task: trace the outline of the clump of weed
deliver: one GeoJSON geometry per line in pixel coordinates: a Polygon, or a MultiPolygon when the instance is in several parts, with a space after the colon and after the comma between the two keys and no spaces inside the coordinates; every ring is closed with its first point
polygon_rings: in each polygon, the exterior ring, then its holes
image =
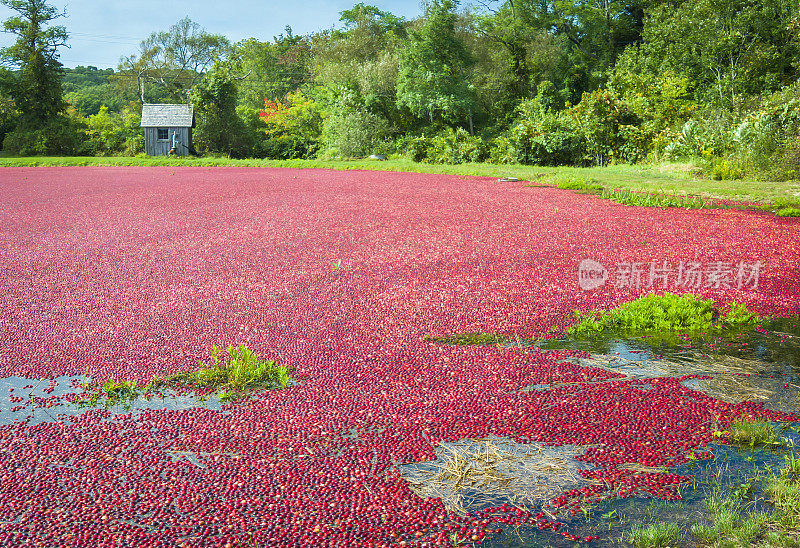
{"type": "Polygon", "coordinates": [[[731,424],[730,430],[727,434],[727,437],[733,444],[752,448],[774,446],[781,444],[781,439],[774,427],[769,421],[758,420],[745,417],[741,417],[731,424]]]}
{"type": "Polygon", "coordinates": [[[714,208],[713,201],[697,196],[685,196],[660,193],[633,192],[622,190],[614,190],[604,189],[599,198],[607,199],[620,204],[632,206],[666,208],[703,209],[714,208]]]}
{"type": "Polygon", "coordinates": [[[608,331],[622,332],[631,335],[668,332],[673,333],[690,333],[705,332],[724,327],[741,327],[758,323],[761,319],[742,304],[732,303],[727,314],[720,313],[712,299],[703,300],[691,294],[679,295],[665,293],[661,295],[651,294],[608,311],[574,312],[578,323],[567,330],[567,334],[574,336],[592,336],[608,331]]]}
{"type": "Polygon", "coordinates": [[[787,207],[780,209],[775,213],[779,216],[784,217],[800,217],[800,208],[787,207]]]}
{"type": "Polygon", "coordinates": [[[245,345],[241,343],[238,347],[231,346],[227,347],[228,359],[224,361],[220,360],[221,348],[214,346],[211,352],[211,361],[208,363],[198,360],[198,370],[174,374],[164,379],[156,379],[150,383],[154,389],[163,386],[184,386],[240,393],[249,389],[283,387],[287,386],[291,379],[289,369],[271,360],[262,359],[245,345]]]}
{"type": "Polygon", "coordinates": [[[793,453],[785,458],[787,463],[778,475],[773,475],[768,479],[765,490],[770,495],[770,500],[780,512],[780,523],[782,527],[790,531],[797,531],[800,527],[800,461],[793,453]]]}
{"type": "Polygon", "coordinates": [[[462,346],[482,346],[502,344],[509,341],[507,338],[501,335],[490,333],[484,333],[477,332],[473,333],[464,333],[438,337],[425,335],[424,340],[444,344],[462,346]]]}
{"type": "Polygon", "coordinates": [[[291,369],[274,361],[262,359],[245,345],[227,347],[227,359],[220,359],[221,349],[215,345],[212,349],[210,362],[198,361],[198,369],[174,374],[164,378],[156,377],[144,386],[138,385],[136,381],[128,380],[120,381],[110,380],[100,387],[96,381],[86,381],[81,385],[86,395],[79,400],[79,404],[94,406],[104,400],[106,405],[115,405],[119,403],[128,403],[142,396],[147,396],[160,389],[183,388],[217,391],[222,402],[234,401],[246,396],[248,391],[255,389],[286,387],[291,381],[291,369]]]}
{"type": "Polygon", "coordinates": [[[603,187],[596,179],[570,175],[563,175],[561,176],[557,176],[553,181],[559,189],[577,190],[584,191],[602,191],[603,187]]]}
{"type": "Polygon", "coordinates": [[[628,543],[638,548],[660,548],[675,547],[679,546],[682,540],[682,532],[676,523],[657,522],[649,525],[639,524],[633,526],[628,534],[626,539],[628,543]]]}
{"type": "Polygon", "coordinates": [[[746,547],[757,546],[764,537],[768,526],[775,522],[776,517],[772,514],[758,513],[744,519],[739,505],[729,497],[722,499],[713,499],[709,505],[708,521],[694,525],[691,530],[698,543],[705,546],[717,546],[746,547]]]}

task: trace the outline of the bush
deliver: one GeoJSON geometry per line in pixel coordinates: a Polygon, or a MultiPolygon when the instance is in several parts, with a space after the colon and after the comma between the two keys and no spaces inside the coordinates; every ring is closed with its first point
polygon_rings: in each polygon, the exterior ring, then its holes
{"type": "Polygon", "coordinates": [[[569,109],[566,113],[573,123],[576,131],[582,136],[585,144],[585,160],[597,165],[605,165],[615,159],[624,159],[621,150],[624,143],[620,133],[620,128],[624,126],[638,126],[638,120],[619,99],[615,94],[608,90],[601,89],[588,93],[584,93],[579,104],[569,109]]]}
{"type": "Polygon", "coordinates": [[[489,157],[490,162],[494,164],[512,164],[518,162],[518,155],[517,148],[509,135],[502,135],[494,139],[490,150],[489,157]]]}
{"type": "Polygon", "coordinates": [[[299,136],[284,135],[279,137],[268,138],[257,142],[253,152],[254,156],[261,158],[278,159],[282,160],[291,159],[304,159],[313,157],[319,149],[319,145],[318,141],[309,139],[299,136]]]}
{"type": "Polygon", "coordinates": [[[431,142],[432,141],[423,135],[418,137],[412,137],[399,140],[398,146],[405,150],[411,159],[416,162],[421,162],[426,159],[431,142]]]}
{"type": "Polygon", "coordinates": [[[3,142],[3,149],[10,154],[20,156],[43,156],[47,155],[62,156],[89,155],[93,152],[92,143],[86,138],[86,127],[81,121],[65,116],[58,116],[48,121],[47,125],[37,128],[33,128],[21,123],[12,131],[7,134],[3,142]]]}
{"type": "Polygon", "coordinates": [[[742,161],[737,158],[712,158],[708,158],[707,165],[704,169],[705,173],[713,180],[733,180],[742,179],[746,172],[742,161]]]}
{"type": "Polygon", "coordinates": [[[361,157],[378,152],[387,147],[387,141],[393,132],[391,125],[386,119],[368,111],[348,109],[333,115],[326,121],[323,132],[323,140],[328,150],[327,155],[335,157],[361,157]]]}
{"type": "Polygon", "coordinates": [[[426,156],[426,160],[432,163],[449,164],[476,163],[485,160],[487,156],[485,142],[478,136],[472,136],[462,128],[453,129],[449,128],[435,136],[431,141],[426,156]]]}
{"type": "Polygon", "coordinates": [[[102,106],[97,114],[88,117],[87,126],[87,134],[92,144],[92,148],[95,154],[107,156],[121,154],[134,155],[144,150],[144,138],[143,131],[140,127],[141,115],[130,106],[125,108],[121,113],[110,112],[106,106],[102,106]]]}

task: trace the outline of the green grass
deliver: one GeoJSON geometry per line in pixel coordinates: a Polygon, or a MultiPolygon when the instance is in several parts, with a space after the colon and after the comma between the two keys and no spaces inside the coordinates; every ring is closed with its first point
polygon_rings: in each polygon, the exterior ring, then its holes
{"type": "Polygon", "coordinates": [[[682,540],[682,534],[680,529],[676,523],[657,522],[649,525],[640,524],[633,526],[626,538],[627,542],[637,548],[677,548],[680,544],[682,540]]]}
{"type": "Polygon", "coordinates": [[[800,537],[800,460],[793,453],[785,457],[786,463],[779,474],[773,474],[767,481],[765,490],[769,495],[772,502],[780,514],[780,525],[784,530],[793,532],[800,537]]]}
{"type": "Polygon", "coordinates": [[[22,158],[0,157],[0,167],[45,166],[203,166],[318,168],[341,170],[366,170],[448,174],[464,176],[515,177],[522,181],[543,181],[555,178],[576,178],[586,180],[610,190],[622,190],[677,195],[685,195],[763,203],[771,206],[777,201],[793,199],[800,193],[800,181],[779,182],[742,180],[732,181],[715,181],[701,178],[696,167],[689,164],[630,165],[617,165],[590,168],[525,166],[519,165],[467,164],[453,165],[417,163],[407,159],[397,158],[386,161],[362,160],[337,161],[315,160],[234,160],[216,157],[191,158],[141,157],[28,157],[22,158]]]}
{"type": "Polygon", "coordinates": [[[736,445],[750,448],[776,446],[781,444],[781,438],[770,421],[754,420],[743,417],[741,417],[732,424],[727,437],[730,442],[736,445]]]}
{"type": "Polygon", "coordinates": [[[691,533],[701,546],[741,548],[747,548],[759,545],[765,538],[767,530],[776,520],[776,516],[768,513],[757,513],[745,519],[742,515],[742,508],[732,499],[712,499],[707,517],[707,521],[699,523],[691,527],[691,533]]]}
{"type": "Polygon", "coordinates": [[[78,404],[94,406],[102,402],[108,405],[112,405],[128,403],[142,396],[150,396],[155,390],[184,388],[216,391],[222,402],[237,400],[247,395],[250,390],[259,389],[284,388],[291,382],[290,368],[281,365],[274,361],[262,359],[245,345],[227,347],[227,359],[220,359],[221,349],[215,346],[211,352],[211,359],[209,363],[198,361],[198,369],[171,375],[165,378],[156,377],[143,387],[134,381],[128,380],[120,381],[110,380],[100,387],[96,381],[87,381],[82,384],[85,393],[78,404]]]}
{"type": "Polygon", "coordinates": [[[626,190],[608,189],[604,189],[600,196],[603,199],[607,199],[620,204],[631,206],[666,208],[701,209],[708,209],[714,207],[713,201],[699,196],[685,195],[675,195],[658,192],[631,192],[626,190]]]}
{"type": "Polygon", "coordinates": [[[748,311],[745,305],[733,303],[727,315],[720,313],[712,300],[702,300],[691,294],[681,296],[669,293],[661,295],[651,294],[607,311],[592,311],[588,313],[574,312],[578,323],[567,330],[567,334],[573,336],[592,336],[611,331],[634,335],[661,333],[697,333],[720,329],[724,327],[736,328],[756,324],[761,320],[758,316],[748,311]]]}
{"type": "Polygon", "coordinates": [[[718,548],[744,548],[757,547],[761,548],[794,547],[800,546],[800,461],[793,453],[785,456],[785,465],[779,472],[769,471],[758,475],[754,480],[762,483],[769,502],[774,506],[774,511],[746,514],[750,503],[743,503],[734,499],[731,495],[726,496],[714,495],[708,505],[708,512],[703,522],[698,523],[691,527],[691,532],[697,545],[718,548]]]}
{"type": "Polygon", "coordinates": [[[787,208],[779,209],[776,213],[777,215],[783,217],[800,217],[800,208],[790,207],[785,207],[787,208]]]}
{"type": "Polygon", "coordinates": [[[446,336],[438,337],[425,336],[425,340],[442,344],[464,346],[497,345],[508,341],[507,337],[491,333],[463,333],[446,336]]]}
{"type": "Polygon", "coordinates": [[[262,359],[245,345],[241,343],[238,347],[231,346],[227,347],[228,359],[223,362],[219,357],[221,349],[215,346],[212,350],[210,363],[198,361],[198,370],[174,374],[164,379],[156,379],[148,385],[154,388],[183,386],[203,389],[224,390],[228,393],[242,393],[250,389],[259,388],[265,388],[286,387],[291,380],[289,369],[271,360],[262,359]]]}
{"type": "Polygon", "coordinates": [[[557,175],[552,178],[552,181],[558,189],[563,189],[585,191],[602,191],[603,187],[596,179],[573,175],[557,175]]]}

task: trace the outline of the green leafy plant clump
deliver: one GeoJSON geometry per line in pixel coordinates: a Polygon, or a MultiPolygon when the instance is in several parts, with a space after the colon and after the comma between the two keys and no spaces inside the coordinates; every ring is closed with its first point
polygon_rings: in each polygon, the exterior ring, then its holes
{"type": "Polygon", "coordinates": [[[635,525],[627,536],[627,542],[637,548],[661,548],[676,547],[680,545],[682,538],[682,532],[676,523],[657,522],[649,525],[635,525]]]}
{"type": "Polygon", "coordinates": [[[603,191],[603,186],[595,179],[577,176],[560,176],[553,179],[557,188],[562,189],[586,191],[603,191]]]}
{"type": "Polygon", "coordinates": [[[712,201],[698,196],[684,195],[676,195],[659,192],[651,193],[604,189],[599,198],[607,199],[620,204],[631,206],[667,208],[700,209],[709,209],[715,207],[712,201]]]}
{"type": "Polygon", "coordinates": [[[800,217],[800,208],[787,207],[777,211],[776,214],[781,217],[800,217]]]}
{"type": "Polygon", "coordinates": [[[291,369],[274,361],[262,359],[245,345],[227,347],[227,359],[221,359],[221,349],[215,345],[212,349],[210,362],[198,361],[198,369],[174,374],[164,378],[156,377],[142,387],[134,380],[109,380],[101,386],[95,381],[85,382],[81,385],[86,394],[79,402],[90,406],[97,405],[103,398],[108,404],[128,403],[142,396],[150,396],[156,390],[183,388],[217,391],[221,401],[235,401],[245,396],[249,390],[260,389],[285,388],[291,381],[291,369]]]}
{"type": "Polygon", "coordinates": [[[773,425],[768,421],[750,419],[745,417],[741,417],[732,424],[727,437],[731,442],[737,445],[751,447],[749,448],[774,446],[782,444],[781,439],[773,425]]]}
{"type": "Polygon", "coordinates": [[[165,379],[157,379],[151,382],[154,388],[165,386],[184,386],[201,388],[222,389],[227,391],[240,392],[254,388],[263,388],[286,387],[291,380],[289,368],[282,366],[271,360],[263,360],[245,345],[241,343],[238,347],[230,346],[226,349],[229,357],[228,361],[220,361],[221,348],[214,346],[212,350],[210,363],[198,361],[199,368],[195,371],[183,372],[171,375],[165,379]]]}
{"type": "Polygon", "coordinates": [[[668,292],[661,295],[651,294],[608,311],[592,311],[588,313],[575,312],[576,319],[580,321],[566,332],[570,335],[576,336],[594,335],[609,331],[617,331],[629,334],[643,334],[663,332],[680,333],[696,333],[722,329],[724,327],[733,328],[756,324],[762,319],[748,310],[744,304],[732,303],[726,316],[721,314],[712,299],[704,300],[690,294],[679,296],[668,292]]]}

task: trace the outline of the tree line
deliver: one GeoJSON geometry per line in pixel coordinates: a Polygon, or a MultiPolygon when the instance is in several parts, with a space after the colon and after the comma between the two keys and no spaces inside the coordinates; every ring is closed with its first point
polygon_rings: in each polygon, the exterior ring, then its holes
{"type": "Polygon", "coordinates": [[[12,154],[141,154],[144,142],[138,126],[142,102],[193,102],[197,113],[196,146],[200,153],[263,158],[350,158],[376,153],[404,155],[418,161],[447,163],[480,162],[556,165],[594,165],[700,158],[714,177],[735,178],[746,174],[775,179],[797,178],[800,171],[800,83],[800,9],[797,0],[483,0],[468,9],[451,0],[428,0],[420,17],[408,20],[362,2],[342,12],[337,28],[299,36],[289,27],[271,40],[252,38],[233,43],[185,18],[168,29],[151,34],[112,71],[85,67],[65,70],[58,61],[58,49],[68,41],[67,29],[54,23],[62,15],[43,0],[1,0],[18,14],[4,22],[5,30],[18,36],[17,42],[1,52],[7,68],[0,71],[0,128],[5,152],[12,154]]]}

